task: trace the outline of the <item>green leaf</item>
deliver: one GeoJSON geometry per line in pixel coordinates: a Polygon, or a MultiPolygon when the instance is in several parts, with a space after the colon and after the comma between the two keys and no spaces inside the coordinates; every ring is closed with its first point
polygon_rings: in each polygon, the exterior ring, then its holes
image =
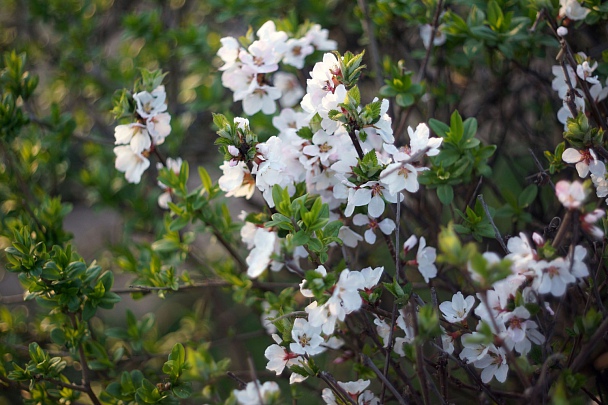
{"type": "Polygon", "coordinates": [[[190,223],[190,219],[189,215],[185,215],[175,218],[169,225],[168,230],[173,232],[178,231],[182,229],[190,223]]]}
{"type": "Polygon", "coordinates": [[[292,243],[293,243],[297,246],[299,246],[304,245],[308,243],[310,239],[310,236],[303,230],[299,230],[292,238],[292,243]]]}
{"type": "Polygon", "coordinates": [[[325,236],[328,237],[333,237],[331,236],[337,237],[340,229],[343,225],[342,221],[337,220],[331,222],[327,224],[323,230],[325,236]]]}
{"type": "Polygon", "coordinates": [[[212,188],[213,184],[210,176],[205,168],[201,166],[198,167],[199,176],[201,180],[203,186],[207,193],[211,193],[212,188]]]}
{"type": "Polygon", "coordinates": [[[304,139],[308,140],[312,140],[312,138],[314,134],[311,128],[307,126],[301,128],[296,132],[298,136],[304,139]]]}
{"type": "Polygon", "coordinates": [[[453,189],[451,185],[444,184],[437,187],[437,193],[438,197],[442,204],[447,205],[451,204],[453,200],[454,194],[453,189]]]}
{"type": "Polygon", "coordinates": [[[462,118],[458,112],[459,111],[454,111],[450,119],[450,137],[453,141],[458,143],[462,139],[464,132],[464,128],[462,118]]]}
{"type": "Polygon", "coordinates": [[[358,86],[354,85],[347,93],[347,97],[351,98],[354,100],[355,104],[355,106],[359,105],[361,103],[361,99],[360,92],[358,86]]]}
{"type": "Polygon", "coordinates": [[[172,391],[175,396],[181,399],[186,399],[190,397],[192,393],[192,388],[190,384],[191,383],[183,383],[176,386],[172,387],[172,391]]]}
{"type": "Polygon", "coordinates": [[[429,121],[429,126],[436,135],[439,136],[443,138],[447,137],[447,133],[449,132],[450,128],[449,126],[442,122],[433,118],[432,117],[429,121]]]}
{"type": "Polygon", "coordinates": [[[530,185],[526,187],[518,197],[518,206],[521,208],[525,208],[531,204],[535,199],[537,195],[538,191],[538,187],[534,184],[530,184],[530,185]]]}
{"type": "Polygon", "coordinates": [[[498,4],[495,0],[491,0],[488,4],[487,17],[488,23],[492,28],[496,30],[500,30],[503,24],[504,16],[502,10],[498,4]]]}

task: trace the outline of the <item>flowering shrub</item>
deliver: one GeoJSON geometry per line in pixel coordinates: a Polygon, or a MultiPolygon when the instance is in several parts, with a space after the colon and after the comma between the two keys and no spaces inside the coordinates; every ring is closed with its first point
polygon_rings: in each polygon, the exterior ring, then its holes
{"type": "MultiPolygon", "coordinates": [[[[17,275],[24,296],[2,296],[3,305],[34,302],[44,310],[30,320],[26,309],[0,310],[0,344],[5,354],[0,365],[0,396],[22,403],[163,404],[192,403],[250,404],[315,403],[344,404],[504,402],[604,403],[608,386],[605,237],[607,223],[601,199],[608,196],[605,140],[608,57],[579,52],[608,17],[608,7],[598,1],[464,2],[380,0],[357,5],[368,50],[351,53],[326,27],[293,17],[265,21],[240,37],[223,36],[228,28],[219,24],[207,57],[186,57],[202,32],[176,29],[169,36],[186,44],[174,52],[193,70],[207,68],[214,79],[201,87],[198,103],[186,80],[176,85],[182,65],[172,63],[168,73],[147,64],[133,80],[132,90],[118,90],[112,98],[113,128],[98,146],[93,137],[81,136],[86,158],[79,181],[96,205],[124,209],[128,236],[95,262],[77,255],[62,224],[72,207],[53,196],[66,178],[72,139],[84,125],[51,107],[49,117],[39,118],[34,93],[39,81],[25,70],[25,54],[6,53],[2,75],[1,144],[5,162],[0,173],[6,270],[17,275]],[[134,299],[150,294],[169,301],[192,290],[206,292],[192,311],[169,316],[178,322],[161,334],[152,314],[142,315],[128,310],[124,323],[115,325],[101,310],[112,310],[129,293],[134,299]],[[197,168],[198,180],[191,179],[191,163],[197,160],[185,135],[200,107],[211,111],[205,129],[213,127],[220,156],[197,168]],[[218,350],[221,340],[234,338],[217,310],[248,314],[241,321],[256,328],[236,352],[218,350]],[[404,43],[409,61],[393,62],[387,39],[395,39],[399,29],[415,35],[404,43]],[[128,289],[114,287],[117,270],[132,275],[128,289]],[[548,148],[545,164],[536,156],[536,147],[548,148]],[[529,92],[531,80],[547,92],[529,92]],[[557,56],[557,66],[543,55],[557,56]],[[248,369],[239,373],[231,361],[248,369]],[[523,143],[535,147],[521,153],[523,143]]],[[[158,15],[142,12],[125,19],[134,36],[167,45],[162,35],[149,35],[158,15]]]]}

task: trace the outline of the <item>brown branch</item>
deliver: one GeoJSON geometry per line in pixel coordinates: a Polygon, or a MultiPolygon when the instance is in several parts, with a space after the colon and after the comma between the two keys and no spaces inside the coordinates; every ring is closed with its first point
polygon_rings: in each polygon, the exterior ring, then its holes
{"type": "MultiPolygon", "coordinates": [[[[85,389],[85,391],[88,395],[94,405],[102,405],[99,399],[98,399],[91,386],[90,374],[90,370],[82,342],[80,342],[78,346],[78,351],[81,365],[82,369],[82,385],[85,389]]],[[[75,330],[78,330],[76,315],[74,313],[70,313],[69,315],[72,325],[75,330]]]]}
{"type": "Polygon", "coordinates": [[[578,372],[583,366],[589,362],[589,357],[598,344],[604,337],[605,334],[608,333],[608,317],[602,323],[586,344],[572,362],[570,369],[574,372],[578,372]]]}
{"type": "Polygon", "coordinates": [[[378,377],[382,382],[384,387],[385,386],[388,388],[394,396],[398,403],[402,405],[407,405],[407,403],[397,390],[391,383],[384,374],[380,372],[380,371],[370,358],[364,354],[361,354],[363,364],[367,367],[371,368],[378,377]]]}
{"type": "Polygon", "coordinates": [[[425,77],[426,73],[426,68],[428,64],[430,57],[431,51],[434,47],[433,43],[435,38],[439,20],[443,6],[443,0],[439,0],[436,7],[435,12],[431,26],[431,36],[429,40],[429,45],[426,51],[425,57],[423,61],[417,76],[417,82],[419,82],[425,77]]]}
{"type": "Polygon", "coordinates": [[[353,405],[358,405],[345,390],[340,386],[332,375],[322,370],[318,375],[319,378],[324,381],[335,394],[344,402],[353,405]]]}
{"type": "Polygon", "coordinates": [[[379,88],[383,84],[382,75],[382,71],[379,52],[378,49],[378,44],[375,37],[374,26],[370,17],[367,5],[366,0],[358,0],[357,2],[363,15],[363,20],[362,24],[364,31],[368,38],[370,51],[372,60],[372,68],[374,75],[374,80],[377,87],[379,88]]]}

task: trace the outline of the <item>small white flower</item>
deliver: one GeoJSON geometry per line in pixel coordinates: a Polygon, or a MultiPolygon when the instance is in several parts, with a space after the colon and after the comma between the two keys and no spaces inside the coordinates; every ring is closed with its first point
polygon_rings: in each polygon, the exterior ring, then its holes
{"type": "Polygon", "coordinates": [[[590,65],[588,61],[583,61],[581,64],[577,65],[577,74],[581,79],[586,81],[592,84],[599,84],[599,80],[598,80],[597,76],[592,76],[593,71],[597,68],[598,65],[596,61],[593,65],[590,65]]]}
{"type": "Polygon", "coordinates": [[[248,383],[245,389],[241,390],[235,390],[233,391],[239,405],[264,405],[272,398],[277,397],[280,392],[280,388],[276,382],[267,381],[263,385],[258,381],[248,383]]]}
{"type": "MultiPolygon", "coordinates": [[[[427,50],[430,46],[431,36],[433,28],[430,24],[425,24],[420,27],[420,35],[424,46],[427,50]]],[[[441,46],[446,42],[447,38],[445,34],[441,30],[441,26],[435,29],[435,35],[433,41],[433,46],[441,46]]]]}
{"type": "Polygon", "coordinates": [[[427,283],[433,278],[437,276],[437,268],[434,263],[436,259],[436,249],[432,247],[427,247],[425,238],[421,236],[418,251],[416,257],[416,261],[418,264],[418,269],[424,278],[427,283]]]}
{"type": "Polygon", "coordinates": [[[273,114],[276,110],[276,105],[275,101],[281,97],[281,92],[278,88],[265,85],[257,87],[250,93],[243,98],[243,110],[246,114],[251,116],[260,111],[267,115],[273,114]]]}
{"type": "Polygon", "coordinates": [[[240,49],[241,48],[238,42],[238,40],[232,37],[225,37],[220,39],[222,46],[218,51],[217,54],[225,64],[219,68],[220,71],[224,71],[229,69],[233,67],[237,60],[240,49]]]}
{"type": "Polygon", "coordinates": [[[167,107],[166,102],[165,104],[166,96],[164,85],[160,85],[150,93],[146,91],[139,92],[133,95],[137,105],[136,110],[140,117],[146,119],[166,111],[167,107]]]}
{"type": "Polygon", "coordinates": [[[166,113],[160,113],[151,117],[146,120],[146,126],[149,133],[153,140],[155,145],[159,145],[164,143],[166,137],[170,134],[171,130],[170,122],[171,118],[170,114],[166,113]]]}
{"type": "Polygon", "coordinates": [[[567,285],[576,281],[575,277],[569,272],[570,263],[560,257],[550,262],[547,262],[543,260],[536,263],[533,268],[536,272],[537,277],[534,281],[533,287],[534,285],[540,294],[545,294],[550,293],[554,296],[559,297],[565,293],[567,285]]]}
{"type": "Polygon", "coordinates": [[[265,357],[269,360],[266,367],[268,370],[273,371],[278,375],[280,375],[286,367],[293,365],[298,364],[298,359],[300,356],[296,354],[290,352],[285,348],[277,344],[273,344],[266,349],[264,353],[265,357]]]}
{"type": "Polygon", "coordinates": [[[294,342],[290,344],[290,349],[293,353],[302,355],[307,354],[312,356],[320,353],[325,350],[321,345],[324,341],[320,334],[322,329],[319,327],[313,327],[307,320],[300,318],[296,318],[292,331],[292,338],[294,342]]]}
{"type": "Polygon", "coordinates": [[[461,336],[461,340],[463,347],[463,349],[460,354],[459,357],[466,362],[469,363],[477,361],[485,357],[490,347],[478,342],[479,332],[474,332],[471,334],[465,334],[461,336]]]}
{"type": "Polygon", "coordinates": [[[289,39],[286,43],[286,50],[283,59],[284,63],[295,67],[298,69],[302,69],[304,66],[305,58],[314,52],[314,48],[306,37],[298,39],[289,39]]]}
{"type": "Polygon", "coordinates": [[[327,29],[322,29],[319,24],[314,24],[309,30],[306,34],[306,37],[316,50],[329,51],[337,49],[337,42],[333,40],[327,40],[329,33],[327,29]]]}
{"type": "Polygon", "coordinates": [[[251,278],[256,278],[264,272],[270,264],[271,260],[271,256],[275,249],[275,243],[277,239],[276,233],[264,228],[257,228],[254,238],[254,247],[250,252],[246,259],[246,262],[248,266],[247,275],[251,278]]]}
{"type": "Polygon", "coordinates": [[[446,333],[446,330],[442,327],[441,326],[442,333],[441,337],[442,341],[442,347],[445,352],[449,354],[453,353],[455,348],[454,345],[454,337],[450,334],[446,333]]]}
{"type": "Polygon", "coordinates": [[[563,162],[574,164],[578,173],[581,178],[585,178],[590,172],[596,176],[603,176],[606,172],[605,162],[598,160],[593,149],[587,149],[579,150],[572,148],[568,148],[563,152],[562,156],[563,162]]]}
{"type": "Polygon", "coordinates": [[[604,236],[604,231],[599,227],[594,225],[597,221],[605,215],[605,211],[600,209],[595,209],[593,212],[582,215],[580,219],[581,221],[581,226],[583,230],[595,238],[601,240],[604,236]]]}
{"type": "Polygon", "coordinates": [[[134,153],[140,154],[151,147],[151,139],[146,127],[140,124],[134,123],[133,124],[123,125],[118,125],[115,130],[115,145],[129,144],[134,153]]]}
{"type": "Polygon", "coordinates": [[[279,101],[282,107],[292,107],[300,103],[305,93],[297,78],[294,74],[283,72],[276,72],[273,76],[273,83],[276,88],[280,90],[282,95],[279,101]]]}
{"type": "Polygon", "coordinates": [[[382,347],[387,348],[389,344],[389,339],[391,327],[385,321],[377,317],[374,320],[374,324],[376,325],[376,329],[377,333],[384,343],[382,347]]]}
{"type": "Polygon", "coordinates": [[[255,181],[245,163],[241,161],[234,165],[225,160],[224,164],[219,167],[223,171],[223,175],[219,178],[218,183],[221,190],[227,193],[226,196],[243,197],[250,200],[255,190],[255,181]]]}
{"type": "Polygon", "coordinates": [[[568,29],[565,27],[561,26],[557,28],[557,34],[561,37],[565,37],[568,33],[568,29]]]}
{"type": "Polygon", "coordinates": [[[393,220],[389,218],[386,218],[379,222],[376,219],[363,214],[356,214],[353,218],[353,224],[359,226],[366,226],[369,228],[364,232],[365,241],[370,244],[374,244],[376,241],[376,237],[375,230],[379,228],[381,232],[386,235],[390,235],[397,228],[393,220]]]}
{"type": "Polygon", "coordinates": [[[475,304],[475,298],[471,295],[467,296],[466,300],[460,291],[452,297],[452,301],[446,301],[441,303],[439,307],[444,317],[448,322],[452,323],[456,323],[460,322],[465,321],[468,314],[472,308],[475,304]]]}
{"type": "Polygon", "coordinates": [[[125,173],[126,180],[131,183],[139,183],[143,172],[150,166],[150,161],[140,153],[134,152],[130,146],[124,145],[115,147],[113,150],[116,156],[115,167],[118,171],[125,173]]]}
{"type": "Polygon", "coordinates": [[[565,16],[572,20],[581,20],[585,19],[590,10],[582,6],[579,0],[560,0],[560,5],[559,16],[565,16]]]}
{"type": "Polygon", "coordinates": [[[494,378],[500,382],[504,382],[506,379],[508,371],[508,367],[506,359],[506,354],[503,348],[490,345],[486,356],[481,359],[476,361],[473,363],[475,367],[483,369],[481,376],[482,381],[487,384],[494,378]]]}
{"type": "Polygon", "coordinates": [[[560,180],[555,186],[555,191],[558,198],[561,203],[568,209],[579,209],[582,205],[587,196],[588,192],[580,181],[575,181],[571,183],[565,180],[560,180]]]}

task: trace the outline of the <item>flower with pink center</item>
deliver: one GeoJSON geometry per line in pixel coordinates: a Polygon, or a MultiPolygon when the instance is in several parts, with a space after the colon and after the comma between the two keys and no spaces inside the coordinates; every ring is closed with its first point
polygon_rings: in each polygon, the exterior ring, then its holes
{"type": "Polygon", "coordinates": [[[273,114],[276,110],[276,105],[275,100],[278,100],[281,96],[281,91],[275,87],[266,85],[262,85],[257,87],[251,92],[244,97],[242,102],[244,114],[252,115],[260,111],[267,115],[273,114]]]}
{"type": "Polygon", "coordinates": [[[375,218],[362,214],[356,214],[353,218],[353,224],[359,226],[367,226],[368,228],[364,234],[365,241],[370,244],[374,244],[376,241],[376,236],[375,232],[378,228],[384,235],[389,235],[395,230],[396,226],[393,220],[389,218],[386,218],[379,222],[375,218]]]}
{"type": "Polygon", "coordinates": [[[303,69],[306,57],[314,52],[314,48],[306,37],[298,39],[289,39],[286,43],[286,50],[283,59],[284,63],[295,67],[298,69],[303,69]]]}
{"type": "Polygon", "coordinates": [[[561,180],[556,184],[555,189],[556,194],[560,202],[568,209],[572,210],[579,209],[582,205],[587,196],[588,192],[580,181],[575,181],[571,183],[565,180],[561,180]]]}
{"type": "Polygon", "coordinates": [[[298,360],[300,357],[300,355],[293,353],[289,351],[284,347],[277,344],[273,344],[266,349],[264,353],[265,357],[269,360],[266,367],[268,370],[273,371],[278,375],[279,375],[283,372],[284,368],[293,365],[298,364],[298,360]]]}
{"type": "Polygon", "coordinates": [[[581,215],[580,219],[581,227],[585,232],[597,239],[600,240],[604,237],[604,231],[599,227],[594,225],[597,221],[605,215],[605,211],[601,209],[595,209],[594,211],[581,215]]]}
{"type": "Polygon", "coordinates": [[[284,72],[276,72],[273,76],[273,85],[280,90],[282,95],[279,101],[282,107],[292,107],[300,103],[305,93],[304,90],[300,84],[296,75],[284,72]]]}
{"type": "Polygon", "coordinates": [[[593,149],[587,149],[579,150],[572,148],[567,148],[562,155],[562,159],[567,163],[575,164],[576,170],[581,178],[585,178],[590,172],[596,176],[603,176],[606,172],[605,162],[598,160],[593,149]]]}
{"type": "Polygon", "coordinates": [[[567,285],[576,281],[575,277],[569,272],[570,263],[560,257],[549,262],[542,260],[533,265],[533,269],[535,270],[537,276],[532,286],[537,288],[538,293],[542,294],[546,294],[550,293],[554,296],[559,297],[565,293],[567,285]]]}
{"type": "Polygon", "coordinates": [[[502,347],[497,347],[493,344],[489,346],[487,354],[482,359],[478,360],[473,363],[475,367],[483,369],[481,376],[482,381],[487,384],[494,378],[500,382],[505,382],[508,372],[507,358],[506,353],[502,347]]]}
{"type": "Polygon", "coordinates": [[[247,50],[241,49],[239,53],[239,58],[242,63],[250,68],[257,73],[269,73],[278,70],[278,63],[280,59],[280,55],[276,53],[272,43],[257,40],[252,43],[247,50]]]}

